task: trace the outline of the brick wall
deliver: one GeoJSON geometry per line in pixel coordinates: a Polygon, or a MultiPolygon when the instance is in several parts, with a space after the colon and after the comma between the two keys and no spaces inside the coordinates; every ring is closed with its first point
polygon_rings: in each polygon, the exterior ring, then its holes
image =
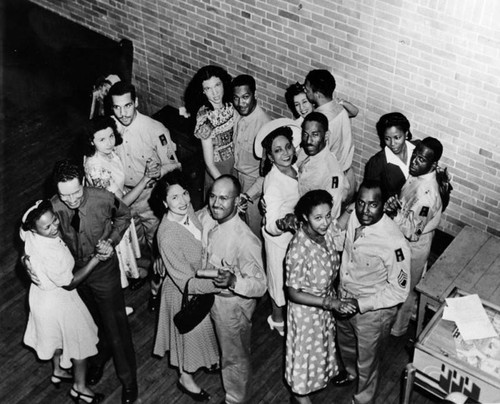
{"type": "Polygon", "coordinates": [[[352,121],[356,148],[354,167],[359,176],[367,159],[379,149],[374,124],[382,113],[401,110],[411,121],[413,133],[418,139],[430,135],[440,138],[445,148],[442,164],[448,166],[453,175],[454,193],[441,225],[443,230],[455,235],[464,223],[500,235],[500,183],[498,176],[500,169],[500,2],[495,0],[362,0],[356,1],[300,0],[124,0],[32,0],[32,1],[114,39],[129,38],[135,45],[134,78],[142,96],[143,109],[151,113],[168,103],[180,107],[185,86],[198,68],[210,62],[225,66],[231,74],[250,73],[257,78],[259,103],[275,116],[291,116],[285,105],[283,94],[287,84],[303,79],[310,68],[329,68],[336,76],[338,95],[351,101],[360,108],[360,114],[352,121]]]}

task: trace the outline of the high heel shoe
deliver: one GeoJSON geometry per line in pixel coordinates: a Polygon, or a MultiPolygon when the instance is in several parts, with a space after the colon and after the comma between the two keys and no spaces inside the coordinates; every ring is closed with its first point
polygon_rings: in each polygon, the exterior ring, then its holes
{"type": "Polygon", "coordinates": [[[72,375],[71,377],[65,376],[58,376],[54,374],[52,374],[51,378],[51,382],[57,390],[58,388],[59,390],[61,382],[68,383],[72,383],[74,379],[73,379],[72,375]]]}
{"type": "Polygon", "coordinates": [[[284,329],[284,322],[277,322],[273,321],[271,314],[269,317],[268,315],[267,321],[271,330],[275,329],[280,335],[280,336],[284,337],[285,334],[284,329]]]}
{"type": "Polygon", "coordinates": [[[210,400],[210,396],[205,390],[201,389],[199,393],[195,393],[190,391],[179,382],[181,381],[177,381],[177,388],[182,392],[185,394],[189,395],[194,400],[199,402],[206,401],[210,400]]]}
{"type": "Polygon", "coordinates": [[[102,402],[104,398],[104,395],[100,393],[96,393],[92,396],[82,393],[78,391],[72,387],[69,393],[70,396],[75,403],[79,403],[81,399],[84,403],[92,404],[96,404],[102,402]]]}

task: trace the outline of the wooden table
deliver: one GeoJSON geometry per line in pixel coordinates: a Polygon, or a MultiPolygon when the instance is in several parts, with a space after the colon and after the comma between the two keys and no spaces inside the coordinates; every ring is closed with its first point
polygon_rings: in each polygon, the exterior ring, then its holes
{"type": "Polygon", "coordinates": [[[417,338],[423,329],[424,314],[428,307],[436,311],[455,287],[472,294],[477,293],[481,298],[500,307],[500,238],[473,228],[466,225],[433,265],[422,280],[417,284],[416,289],[420,294],[417,321],[417,338]]]}

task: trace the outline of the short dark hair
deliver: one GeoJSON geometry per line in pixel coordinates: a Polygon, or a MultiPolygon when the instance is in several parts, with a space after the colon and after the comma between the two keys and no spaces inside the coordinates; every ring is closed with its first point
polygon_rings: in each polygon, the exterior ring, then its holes
{"type": "Polygon", "coordinates": [[[77,178],[81,184],[83,180],[83,171],[80,166],[74,163],[69,160],[65,159],[56,162],[54,167],[53,174],[53,182],[57,189],[57,184],[61,182],[67,182],[77,178]]]}
{"type": "Polygon", "coordinates": [[[434,158],[434,162],[438,162],[442,156],[443,152],[443,147],[441,142],[437,139],[433,137],[425,137],[420,143],[427,147],[433,151],[434,158]]]}
{"type": "Polygon", "coordinates": [[[318,122],[323,128],[326,133],[329,129],[329,126],[328,119],[325,115],[319,112],[314,111],[305,116],[303,123],[302,124],[302,129],[306,128],[305,127],[306,122],[318,122]]]}
{"type": "Polygon", "coordinates": [[[232,82],[232,86],[233,92],[236,87],[244,86],[248,86],[253,95],[254,93],[255,95],[256,88],[256,84],[255,79],[251,76],[246,74],[242,74],[234,78],[232,82]]]}
{"type": "Polygon", "coordinates": [[[242,190],[242,189],[241,185],[239,181],[235,176],[228,174],[224,174],[220,176],[219,176],[214,182],[221,180],[226,179],[230,180],[234,187],[236,192],[237,196],[241,194],[242,190]]]}
{"type": "Polygon", "coordinates": [[[381,116],[376,124],[376,128],[380,141],[381,147],[384,148],[385,144],[385,134],[386,130],[392,127],[395,127],[407,134],[407,140],[412,140],[412,135],[410,131],[410,123],[406,116],[399,112],[391,112],[381,116]]]}
{"type": "Polygon", "coordinates": [[[297,110],[295,106],[294,99],[295,96],[305,92],[304,86],[298,82],[295,82],[297,83],[291,85],[286,89],[285,94],[285,99],[288,107],[292,113],[294,117],[294,118],[298,118],[300,115],[297,110]]]}
{"type": "Polygon", "coordinates": [[[358,189],[358,195],[359,195],[362,188],[369,189],[377,189],[380,191],[381,199],[382,203],[384,203],[386,198],[383,191],[382,184],[379,180],[365,179],[361,184],[358,189]]]}
{"type": "Polygon", "coordinates": [[[290,127],[282,126],[272,131],[262,140],[261,144],[263,149],[263,153],[260,168],[260,174],[263,178],[268,174],[272,167],[273,163],[268,157],[272,151],[272,146],[274,139],[280,136],[283,136],[293,144],[293,132],[290,127]]]}
{"type": "MultiPolygon", "coordinates": [[[[21,228],[25,231],[33,231],[36,227],[36,223],[40,218],[44,214],[49,211],[53,212],[53,208],[50,200],[46,199],[41,201],[37,207],[30,211],[27,216],[22,223],[21,228]]],[[[34,207],[34,204],[30,205],[34,207]]]]}
{"type": "Polygon", "coordinates": [[[307,217],[315,207],[323,204],[327,204],[330,208],[330,211],[333,206],[333,199],[331,195],[325,190],[317,189],[308,192],[301,197],[295,206],[294,213],[298,220],[305,223],[304,217],[307,217]]]}
{"type": "Polygon", "coordinates": [[[317,69],[309,72],[306,77],[306,82],[308,82],[313,92],[317,91],[321,93],[327,97],[333,97],[333,93],[336,87],[336,82],[334,77],[328,70],[322,69],[317,69]]]}
{"type": "Polygon", "coordinates": [[[95,154],[96,150],[95,145],[91,144],[93,143],[95,134],[99,131],[109,128],[111,128],[115,136],[115,147],[121,144],[123,140],[120,133],[118,132],[116,122],[112,117],[108,116],[98,116],[89,121],[86,126],[85,135],[85,148],[84,152],[86,156],[91,156],[95,154]]]}
{"type": "Polygon", "coordinates": [[[111,86],[111,87],[108,93],[108,96],[110,100],[112,96],[121,96],[130,93],[131,95],[132,100],[135,101],[136,99],[136,90],[134,85],[130,83],[124,81],[120,81],[111,86]]]}

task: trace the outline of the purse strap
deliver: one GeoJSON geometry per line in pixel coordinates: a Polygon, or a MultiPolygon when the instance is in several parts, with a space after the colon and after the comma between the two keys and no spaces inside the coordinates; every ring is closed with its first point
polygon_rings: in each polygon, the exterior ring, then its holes
{"type": "Polygon", "coordinates": [[[182,308],[185,308],[187,305],[189,301],[189,293],[188,291],[189,281],[194,278],[189,278],[186,283],[185,286],[183,294],[182,303],[182,308]]]}

